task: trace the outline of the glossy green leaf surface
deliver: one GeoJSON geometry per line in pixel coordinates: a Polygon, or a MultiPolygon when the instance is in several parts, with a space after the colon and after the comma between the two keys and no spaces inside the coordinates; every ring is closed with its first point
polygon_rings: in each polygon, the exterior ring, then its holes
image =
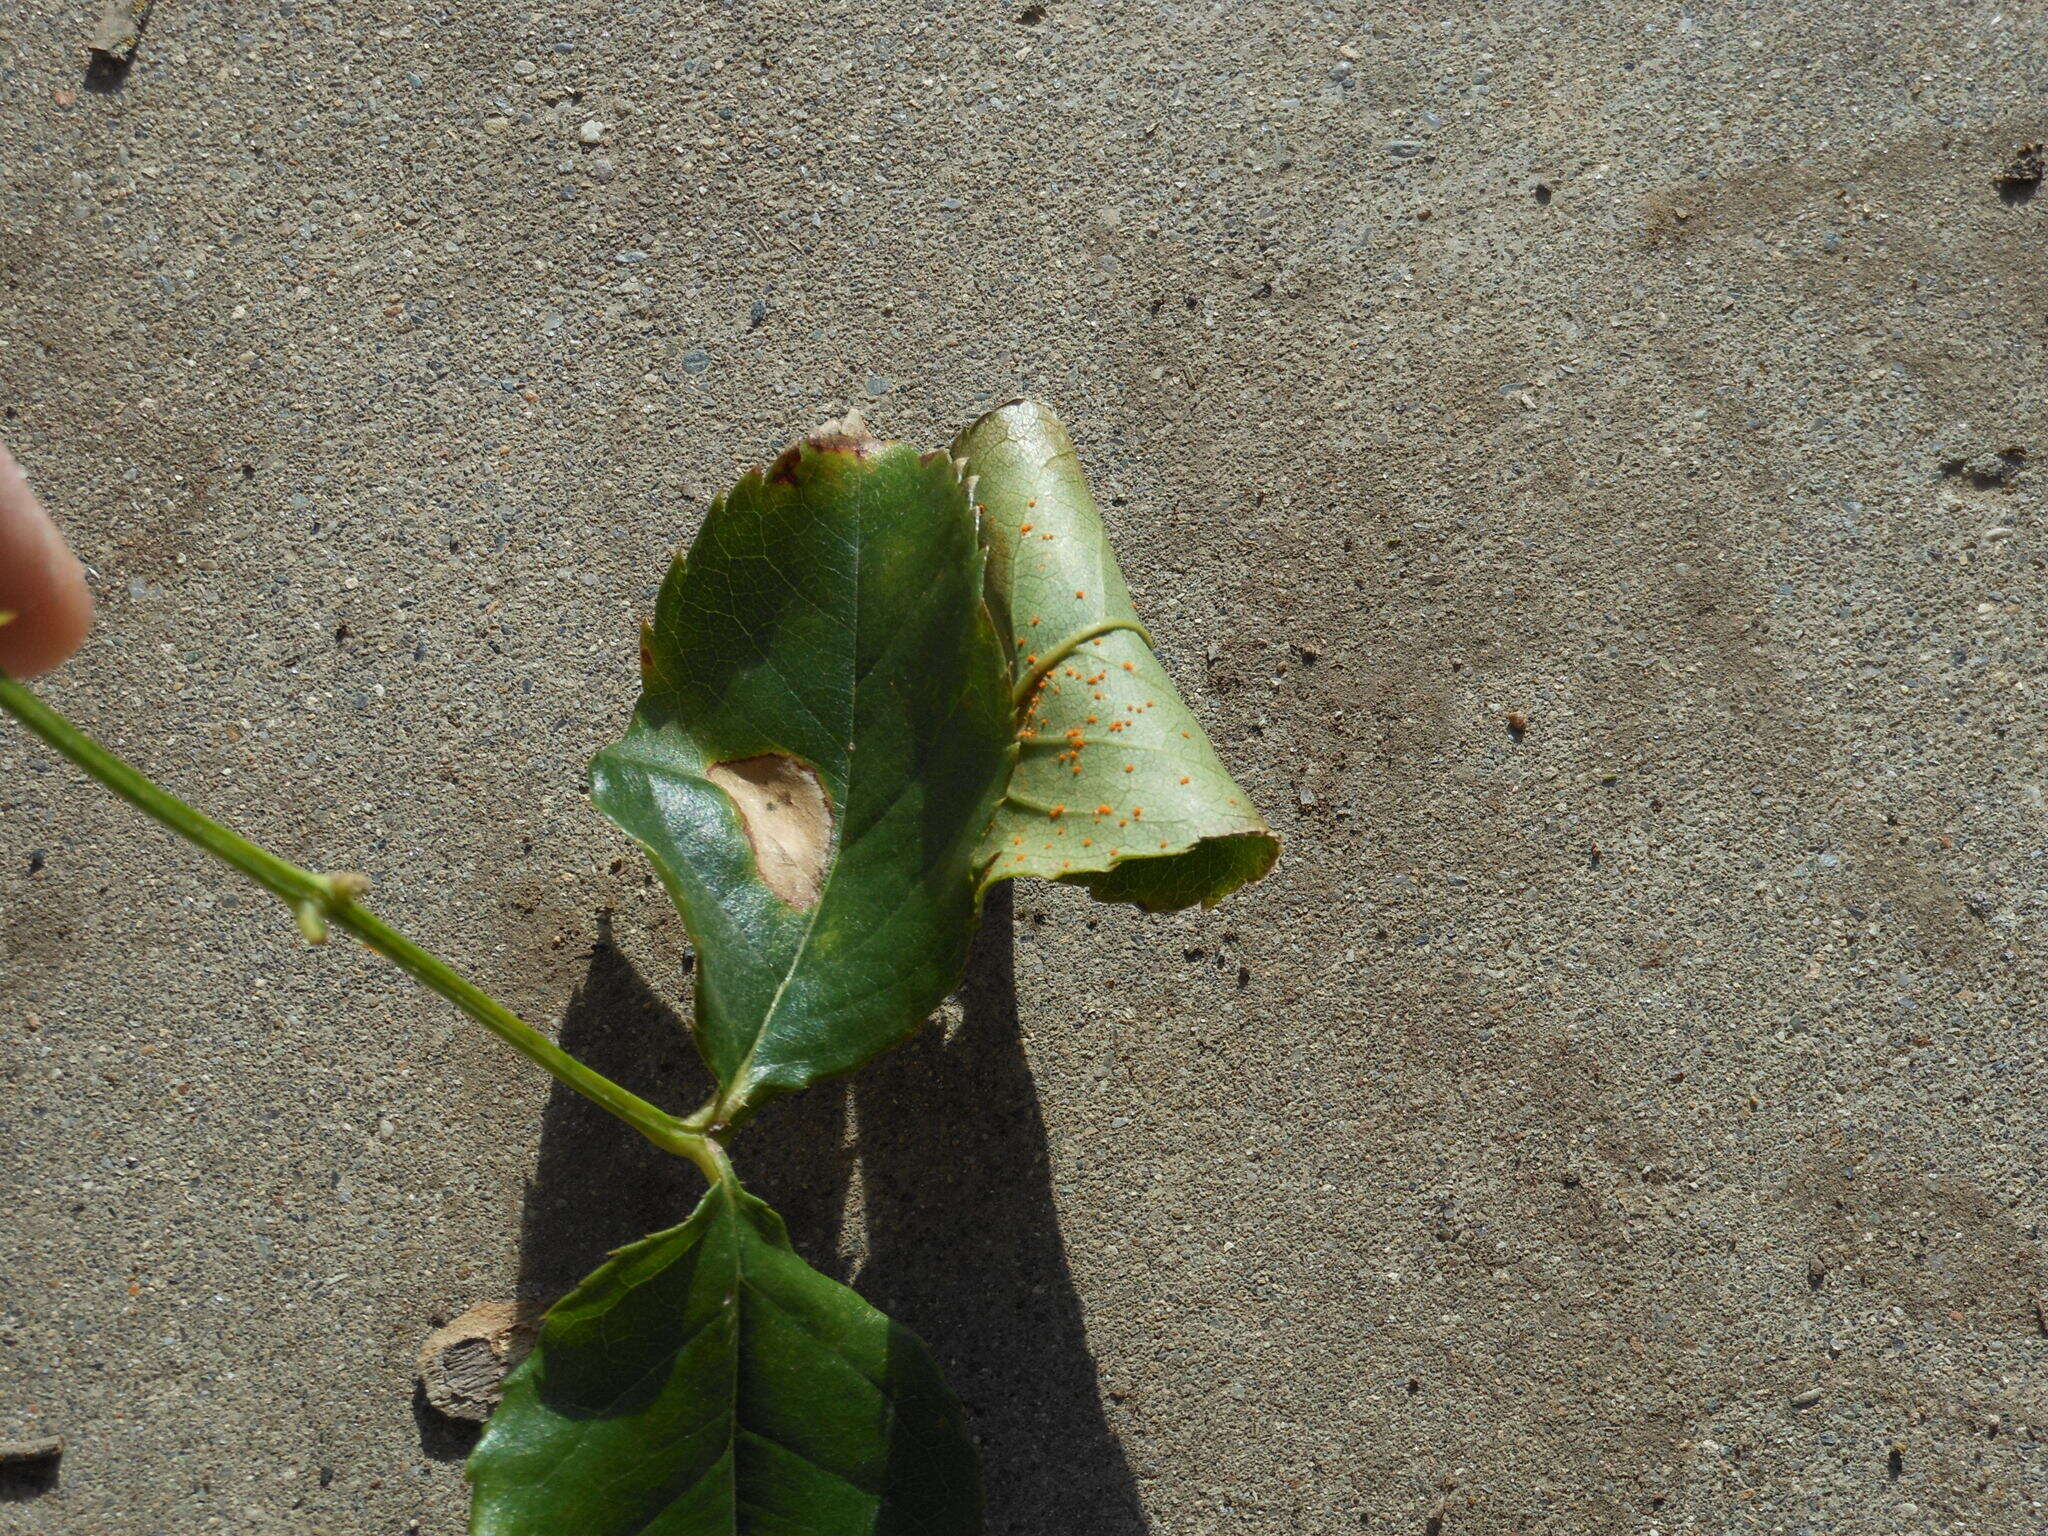
{"type": "Polygon", "coordinates": [[[471,1536],[970,1536],[982,1528],[976,1459],[958,1410],[922,1343],[847,1289],[810,1268],[790,1249],[781,1219],[728,1178],[715,1185],[685,1224],[621,1250],[548,1313],[534,1352],[506,1379],[504,1397],[467,1467],[474,1487],[471,1536]]]}
{"type": "Polygon", "coordinates": [[[767,472],[752,472],[712,505],[693,548],[670,569],[642,647],[643,692],[628,733],[593,762],[593,802],[648,849],[699,950],[694,1027],[700,1050],[722,1086],[717,1118],[734,1122],[765,1098],[851,1069],[913,1030],[960,977],[977,906],[977,850],[1015,757],[1006,665],[982,599],[983,565],[972,510],[950,458],[879,443],[856,419],[788,450],[767,472]]]}
{"type": "Polygon", "coordinates": [[[952,446],[973,479],[988,559],[988,603],[1009,650],[1021,757],[982,851],[988,880],[1034,876],[1084,885],[1101,899],[1131,902],[1152,911],[1210,904],[1269,871],[1278,857],[1278,842],[1242,789],[1234,782],[1158,660],[1136,612],[1072,442],[1054,414],[1032,401],[1015,401],[977,420],[952,446]]]}

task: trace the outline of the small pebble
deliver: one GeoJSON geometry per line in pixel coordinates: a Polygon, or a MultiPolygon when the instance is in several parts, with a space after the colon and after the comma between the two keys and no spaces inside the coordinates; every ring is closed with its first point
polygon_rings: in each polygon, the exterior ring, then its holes
{"type": "Polygon", "coordinates": [[[710,367],[712,360],[708,352],[701,349],[694,349],[684,354],[681,364],[685,372],[693,375],[705,373],[710,367]]]}
{"type": "Polygon", "coordinates": [[[578,132],[578,138],[585,145],[594,146],[602,142],[607,131],[607,125],[593,119],[583,123],[578,132]]]}
{"type": "Polygon", "coordinates": [[[1815,1387],[1804,1390],[1790,1398],[1790,1406],[1797,1410],[1809,1407],[1819,1402],[1823,1395],[1823,1388],[1815,1387]]]}
{"type": "Polygon", "coordinates": [[[42,1468],[53,1465],[63,1456],[64,1443],[60,1436],[17,1441],[0,1441],[0,1467],[10,1470],[42,1468]]]}
{"type": "Polygon", "coordinates": [[[529,79],[537,73],[537,67],[532,61],[525,59],[518,59],[512,65],[512,72],[521,79],[529,79]]]}

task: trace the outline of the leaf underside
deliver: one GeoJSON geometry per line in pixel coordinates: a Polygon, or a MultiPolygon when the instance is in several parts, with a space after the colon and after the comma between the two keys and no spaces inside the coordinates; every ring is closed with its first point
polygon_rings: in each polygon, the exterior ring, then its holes
{"type": "Polygon", "coordinates": [[[766,1098],[851,1069],[912,1031],[959,979],[978,901],[976,852],[1014,758],[1005,662],[982,600],[983,563],[971,508],[950,458],[877,443],[856,420],[788,450],[767,473],[752,472],[712,505],[693,548],[671,567],[642,647],[643,692],[627,735],[594,759],[592,798],[600,810],[647,847],[699,951],[694,1034],[722,1089],[718,1118],[734,1122],[766,1098]]]}
{"type": "Polygon", "coordinates": [[[810,1268],[790,1249],[781,1219],[728,1178],[713,1187],[685,1224],[622,1249],[549,1312],[533,1354],[506,1379],[503,1400],[467,1467],[474,1485],[471,1536],[941,1536],[971,1536],[982,1527],[975,1458],[958,1409],[923,1344],[850,1291],[810,1268]]]}
{"type": "Polygon", "coordinates": [[[1070,439],[1054,414],[1034,401],[1015,401],[981,418],[956,439],[952,451],[973,478],[987,560],[989,607],[1009,649],[1021,755],[1006,796],[981,848],[986,882],[1033,875],[1083,885],[1098,897],[1162,911],[1215,902],[1272,869],[1279,842],[1221,761],[1151,649],[1070,439]]]}

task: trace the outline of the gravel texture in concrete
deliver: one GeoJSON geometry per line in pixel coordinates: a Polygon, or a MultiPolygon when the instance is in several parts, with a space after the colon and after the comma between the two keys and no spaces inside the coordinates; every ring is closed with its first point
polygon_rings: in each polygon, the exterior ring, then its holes
{"type": "MultiPolygon", "coordinates": [[[[846,405],[927,445],[1018,390],[1054,403],[1081,442],[1142,610],[1190,701],[1288,843],[1280,871],[1215,912],[1157,920],[1044,886],[997,904],[969,986],[930,1032],[869,1074],[764,1114],[735,1154],[811,1254],[932,1341],[982,1435],[998,1536],[1711,1533],[2034,1536],[2048,1526],[2048,1262],[2043,1258],[2048,645],[2048,199],[2033,199],[2048,122],[2048,24],[2039,5],[1269,4],[160,0],[126,78],[84,78],[94,4],[11,0],[0,35],[0,427],[95,572],[101,625],[47,696],[186,795],[302,863],[370,871],[378,910],[644,1093],[695,1104],[686,946],[642,859],[583,802],[581,767],[630,710],[636,629],[667,557],[734,473],[846,405]]],[[[699,1181],[561,1094],[371,955],[304,948],[283,912],[0,727],[0,1440],[65,1439],[58,1472],[0,1476],[0,1533],[455,1536],[463,1434],[414,1399],[424,1336],[480,1299],[557,1293],[612,1245],[681,1216],[699,1181]]]]}

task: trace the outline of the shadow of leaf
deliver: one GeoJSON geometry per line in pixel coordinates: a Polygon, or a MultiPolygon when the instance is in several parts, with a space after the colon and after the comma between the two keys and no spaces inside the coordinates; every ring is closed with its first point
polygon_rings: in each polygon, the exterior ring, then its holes
{"type": "Polygon", "coordinates": [[[435,1409],[429,1401],[424,1386],[415,1381],[411,1409],[423,1454],[433,1461],[444,1463],[461,1462],[474,1449],[482,1431],[482,1424],[447,1416],[435,1409]]]}
{"type": "MultiPolygon", "coordinates": [[[[631,1129],[564,1086],[555,1084],[543,1112],[539,1154],[523,1204],[518,1295],[553,1300],[574,1286],[614,1249],[680,1223],[701,1200],[705,1181],[692,1164],[656,1149],[631,1129]]],[[[712,1080],[699,1061],[685,1021],[649,985],[613,944],[608,918],[601,917],[587,972],[565,1011],[558,1037],[563,1048],[640,1096],[675,1111],[693,1108],[711,1093],[712,1080]]],[[[843,1280],[835,1259],[850,1168],[844,1089],[832,1083],[768,1106],[746,1137],[740,1155],[744,1185],[783,1214],[794,1244],[819,1270],[843,1280]]]]}
{"type": "Polygon", "coordinates": [[[36,1462],[23,1467],[0,1469],[0,1504],[24,1502],[39,1498],[55,1490],[59,1484],[58,1464],[53,1460],[45,1462],[36,1462]]]}
{"type": "Polygon", "coordinates": [[[1142,1536],[1149,1528],[1123,1448],[1106,1417],[1052,1197],[1045,1128],[1022,1044],[1015,993],[1011,886],[991,891],[962,994],[966,1019],[948,1040],[934,1027],[867,1067],[852,1085],[867,1223],[867,1256],[855,1283],[867,1299],[924,1338],[963,1404],[981,1448],[990,1536],[1142,1536]]]}
{"type": "MultiPolygon", "coordinates": [[[[821,1272],[849,1281],[838,1242],[855,1149],[847,1145],[849,1102],[856,1094],[868,1237],[856,1289],[927,1343],[964,1407],[981,1448],[990,1536],[1143,1536],[1149,1529],[1124,1452],[1108,1423],[1052,1200],[1045,1130],[1022,1044],[1015,997],[1010,887],[991,892],[962,993],[966,1022],[948,1039],[933,1027],[844,1083],[828,1083],[768,1105],[736,1151],[745,1185],[784,1215],[795,1247],[821,1272]]],[[[518,1294],[551,1299],[564,1293],[618,1247],[681,1221],[702,1196],[702,1176],[559,1084],[545,1106],[537,1167],[524,1199],[518,1294]]],[[[606,1075],[660,1105],[688,1107],[711,1089],[683,1022],[616,949],[603,919],[586,974],[562,1018],[561,1045],[606,1075]]]]}

